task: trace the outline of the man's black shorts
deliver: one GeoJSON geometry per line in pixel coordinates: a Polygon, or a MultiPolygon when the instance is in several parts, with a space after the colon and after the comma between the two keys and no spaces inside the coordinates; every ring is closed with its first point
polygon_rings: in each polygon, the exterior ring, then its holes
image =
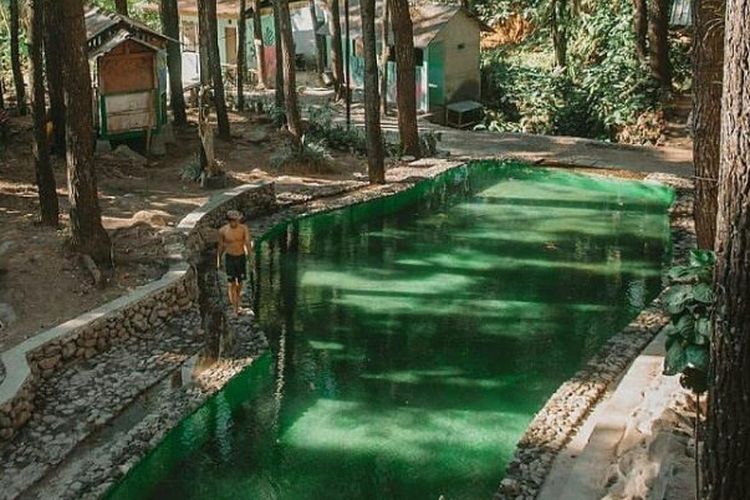
{"type": "Polygon", "coordinates": [[[236,255],[225,254],[225,269],[229,282],[233,282],[237,281],[242,282],[246,277],[246,267],[247,259],[246,254],[236,255]]]}

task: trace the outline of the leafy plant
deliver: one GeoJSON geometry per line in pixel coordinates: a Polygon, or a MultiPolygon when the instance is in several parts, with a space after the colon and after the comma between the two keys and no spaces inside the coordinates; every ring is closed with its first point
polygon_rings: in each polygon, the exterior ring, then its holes
{"type": "Polygon", "coordinates": [[[180,176],[182,180],[189,181],[197,181],[200,177],[202,173],[202,169],[200,164],[200,160],[198,156],[194,156],[188,159],[182,168],[180,176]]]}
{"type": "Polygon", "coordinates": [[[272,166],[276,169],[281,170],[293,164],[301,164],[311,167],[317,171],[325,170],[332,158],[324,144],[318,141],[310,140],[306,134],[302,139],[302,146],[300,150],[296,151],[290,148],[284,149],[272,156],[270,160],[272,166]]]}
{"type": "Polygon", "coordinates": [[[664,294],[664,303],[672,318],[666,328],[667,340],[666,344],[667,352],[664,365],[664,374],[669,375],[683,374],[680,380],[683,386],[699,394],[707,390],[708,380],[709,347],[711,332],[711,314],[714,298],[711,281],[715,258],[713,252],[702,250],[692,250],[688,266],[675,266],[670,270],[669,277],[676,283],[664,294]]]}

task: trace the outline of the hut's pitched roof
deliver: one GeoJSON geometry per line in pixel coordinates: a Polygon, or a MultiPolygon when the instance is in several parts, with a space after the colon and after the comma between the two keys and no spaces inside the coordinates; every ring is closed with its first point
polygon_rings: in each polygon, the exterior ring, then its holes
{"type": "MultiPolygon", "coordinates": [[[[414,45],[418,48],[424,48],[428,46],[443,27],[458,13],[463,12],[478,24],[480,30],[489,30],[489,28],[474,15],[466,9],[458,5],[448,4],[428,4],[410,5],[410,12],[413,25],[414,45]]],[[[352,39],[357,39],[362,37],[360,7],[358,2],[350,6],[350,35],[352,39]]],[[[376,18],[381,18],[384,6],[384,0],[376,0],[376,18]]],[[[330,35],[330,27],[324,24],[316,33],[323,35],[330,35]]],[[[344,17],[342,13],[341,26],[344,31],[344,17]]],[[[342,31],[342,36],[346,35],[342,31]]]]}
{"type": "Polygon", "coordinates": [[[129,17],[120,14],[107,12],[97,7],[86,8],[84,15],[87,40],[88,54],[91,59],[107,53],[120,44],[129,39],[156,51],[160,50],[158,44],[168,41],[176,41],[129,17]]]}
{"type": "Polygon", "coordinates": [[[165,40],[171,40],[170,38],[144,24],[129,17],[120,14],[108,12],[97,7],[86,8],[84,15],[87,41],[115,27],[121,27],[132,31],[141,32],[165,40]]]}

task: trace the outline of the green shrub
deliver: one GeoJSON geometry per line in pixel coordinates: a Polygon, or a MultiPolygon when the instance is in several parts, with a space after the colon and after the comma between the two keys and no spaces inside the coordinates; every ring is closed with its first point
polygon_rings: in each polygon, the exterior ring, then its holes
{"type": "MultiPolygon", "coordinates": [[[[497,131],[513,131],[554,135],[570,135],[607,140],[631,139],[635,142],[656,142],[661,130],[649,130],[636,134],[619,134],[624,129],[641,121],[641,126],[661,127],[659,120],[643,120],[644,115],[652,116],[660,109],[658,90],[651,78],[648,69],[636,56],[631,1],[615,0],[611,2],[585,2],[578,7],[568,26],[569,36],[567,66],[563,69],[554,67],[553,50],[549,35],[543,27],[527,42],[516,47],[496,49],[482,53],[483,93],[488,110],[486,120],[479,128],[497,131]]],[[[689,85],[689,60],[684,38],[672,37],[672,61],[675,68],[675,85],[689,85]]],[[[544,24],[546,3],[539,3],[535,19],[544,24]]]]}
{"type": "Polygon", "coordinates": [[[323,143],[309,140],[307,136],[303,136],[302,141],[302,148],[298,151],[288,148],[283,149],[274,154],[270,159],[271,166],[278,170],[282,170],[296,164],[302,165],[306,167],[312,167],[312,170],[319,172],[327,170],[330,162],[333,159],[323,143]]]}
{"type": "Polygon", "coordinates": [[[713,252],[702,250],[692,250],[688,266],[676,266],[670,270],[669,275],[674,283],[664,296],[664,303],[672,318],[666,329],[667,338],[664,371],[666,375],[682,374],[681,381],[683,386],[697,393],[702,393],[707,389],[708,382],[709,346],[711,334],[711,315],[714,299],[712,284],[712,276],[715,259],[713,252]]]}

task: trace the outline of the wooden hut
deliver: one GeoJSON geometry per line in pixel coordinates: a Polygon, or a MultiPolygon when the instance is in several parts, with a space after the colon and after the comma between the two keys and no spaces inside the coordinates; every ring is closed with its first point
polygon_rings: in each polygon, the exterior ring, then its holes
{"type": "Polygon", "coordinates": [[[149,146],[153,136],[159,134],[167,121],[167,81],[166,48],[169,38],[126,16],[105,12],[97,8],[90,8],[85,13],[88,54],[92,72],[92,83],[94,88],[95,110],[94,122],[101,140],[123,140],[135,138],[145,138],[149,146]]]}
{"type": "MultiPolygon", "coordinates": [[[[449,106],[453,106],[462,115],[481,108],[479,102],[481,96],[480,73],[480,31],[489,30],[474,14],[458,5],[438,4],[418,4],[410,7],[414,35],[417,107],[418,111],[431,114],[434,121],[445,123],[451,114],[449,106]]],[[[351,58],[350,63],[352,83],[355,88],[363,87],[364,67],[360,14],[358,1],[353,0],[350,17],[351,58]]],[[[388,62],[388,101],[396,102],[396,79],[395,52],[392,46],[394,38],[391,31],[389,38],[391,44],[388,62]]],[[[331,36],[330,25],[325,25],[318,30],[318,34],[326,38],[327,52],[331,46],[331,36]]],[[[378,0],[376,4],[377,18],[382,18],[383,0],[378,0]]],[[[380,29],[376,31],[380,47],[380,29]]],[[[346,33],[341,33],[345,43],[346,33]]],[[[344,25],[342,17],[342,30],[344,25]]]]}

